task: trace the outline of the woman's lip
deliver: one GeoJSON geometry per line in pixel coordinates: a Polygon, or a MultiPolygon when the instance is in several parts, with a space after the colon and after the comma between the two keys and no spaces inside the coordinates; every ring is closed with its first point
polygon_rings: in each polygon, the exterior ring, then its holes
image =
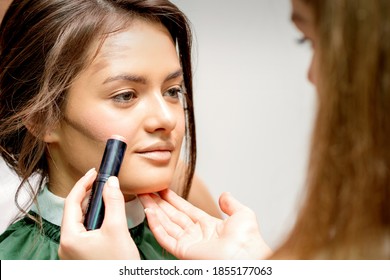
{"type": "Polygon", "coordinates": [[[158,142],[146,146],[142,148],[136,150],[137,153],[146,153],[153,152],[166,151],[171,152],[175,150],[175,146],[170,142],[158,142]]]}
{"type": "Polygon", "coordinates": [[[160,164],[168,164],[172,157],[172,152],[175,151],[175,145],[170,141],[159,141],[150,144],[150,143],[142,146],[141,148],[135,149],[135,153],[140,156],[146,159],[154,162],[160,164]]]}
{"type": "Polygon", "coordinates": [[[156,162],[160,162],[162,163],[169,162],[172,156],[172,152],[169,150],[155,150],[153,151],[137,152],[137,154],[147,159],[152,160],[156,162]]]}

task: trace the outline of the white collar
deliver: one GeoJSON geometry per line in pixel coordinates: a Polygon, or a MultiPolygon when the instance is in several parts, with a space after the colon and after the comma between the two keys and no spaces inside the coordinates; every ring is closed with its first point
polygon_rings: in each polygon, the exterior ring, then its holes
{"type": "MultiPolygon", "coordinates": [[[[39,212],[37,205],[33,203],[31,210],[39,214],[44,219],[56,225],[61,226],[62,219],[63,215],[63,211],[65,199],[61,197],[55,195],[48,190],[47,186],[45,186],[38,196],[37,199],[39,207],[39,212]]],[[[125,210],[127,219],[128,229],[132,228],[142,223],[145,217],[144,209],[141,203],[138,198],[133,200],[125,203],[125,210]]]]}

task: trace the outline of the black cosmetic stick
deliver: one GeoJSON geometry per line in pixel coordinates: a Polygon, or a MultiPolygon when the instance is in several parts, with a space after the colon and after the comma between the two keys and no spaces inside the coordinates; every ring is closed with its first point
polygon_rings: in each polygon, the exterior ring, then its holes
{"type": "Polygon", "coordinates": [[[106,182],[110,176],[118,176],[127,145],[124,137],[117,135],[113,135],[107,142],[103,156],[97,176],[93,184],[87,210],[85,217],[84,224],[87,230],[92,230],[100,228],[102,224],[104,217],[105,212],[103,199],[102,194],[104,186],[106,182]]]}

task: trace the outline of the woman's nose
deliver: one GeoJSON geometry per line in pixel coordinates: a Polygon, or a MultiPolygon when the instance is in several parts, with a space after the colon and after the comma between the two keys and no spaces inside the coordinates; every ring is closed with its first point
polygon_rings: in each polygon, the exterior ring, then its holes
{"type": "Polygon", "coordinates": [[[317,70],[318,65],[317,58],[318,60],[316,53],[313,53],[308,70],[307,75],[307,77],[310,83],[312,83],[315,87],[317,82],[317,78],[318,72],[317,74],[318,68],[317,70]]]}
{"type": "Polygon", "coordinates": [[[145,124],[145,128],[148,132],[152,133],[156,131],[161,131],[166,133],[170,133],[176,126],[178,116],[175,112],[175,105],[170,103],[165,100],[161,93],[153,95],[150,99],[149,103],[147,106],[147,118],[145,124]]]}

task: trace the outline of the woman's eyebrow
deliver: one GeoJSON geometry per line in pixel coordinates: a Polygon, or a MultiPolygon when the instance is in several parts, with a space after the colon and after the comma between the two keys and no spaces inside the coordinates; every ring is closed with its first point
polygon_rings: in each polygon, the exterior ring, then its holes
{"type": "Polygon", "coordinates": [[[295,11],[293,11],[291,17],[291,21],[295,23],[296,24],[298,23],[303,24],[307,22],[307,20],[300,14],[295,11]]]}
{"type": "Polygon", "coordinates": [[[169,81],[170,80],[175,79],[179,77],[182,77],[183,75],[183,70],[181,69],[176,70],[175,72],[173,72],[166,77],[164,81],[165,82],[169,81]]]}
{"type": "MultiPolygon", "coordinates": [[[[103,84],[105,84],[120,80],[123,80],[137,83],[142,84],[146,84],[148,81],[148,79],[144,77],[138,75],[130,74],[120,74],[115,76],[109,77],[108,78],[104,80],[103,84]]],[[[166,82],[177,78],[183,76],[183,69],[179,69],[171,73],[165,78],[164,82],[166,82]]]]}
{"type": "Polygon", "coordinates": [[[145,84],[147,83],[147,79],[141,76],[130,74],[121,74],[111,77],[110,77],[104,80],[103,84],[104,84],[119,80],[125,80],[138,83],[145,84]]]}
{"type": "MultiPolygon", "coordinates": [[[[103,84],[109,83],[114,81],[123,80],[142,84],[146,84],[148,82],[147,78],[146,78],[142,76],[131,74],[120,74],[115,76],[109,77],[108,78],[104,80],[103,84]]],[[[179,69],[171,73],[165,78],[164,82],[171,81],[169,80],[175,79],[179,77],[183,76],[183,70],[181,69],[179,69]]]]}

